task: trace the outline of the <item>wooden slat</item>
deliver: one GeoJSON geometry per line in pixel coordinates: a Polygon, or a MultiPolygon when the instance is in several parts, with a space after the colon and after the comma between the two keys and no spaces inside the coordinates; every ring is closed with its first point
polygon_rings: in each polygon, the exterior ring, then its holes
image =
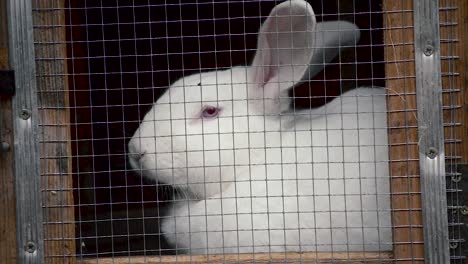
{"type": "Polygon", "coordinates": [[[468,73],[467,75],[468,67],[468,50],[467,46],[468,40],[468,1],[464,0],[453,0],[458,8],[456,15],[458,25],[456,30],[459,41],[456,46],[457,54],[461,56],[458,62],[460,88],[462,91],[462,99],[463,97],[462,105],[462,109],[460,112],[462,119],[463,124],[461,133],[460,134],[463,141],[463,150],[461,154],[463,158],[463,163],[468,163],[468,73]]]}
{"type": "MultiPolygon", "coordinates": [[[[16,218],[14,182],[13,169],[13,151],[0,154],[0,263],[13,264],[17,263],[16,226],[16,218]]],[[[11,145],[13,144],[11,102],[11,97],[0,97],[0,128],[3,140],[11,145]]],[[[6,18],[6,12],[5,1],[0,1],[0,69],[9,69],[6,18]]]]}
{"type": "MultiPolygon", "coordinates": [[[[463,52],[464,45],[461,44],[462,39],[466,32],[462,32],[458,30],[463,27],[460,15],[461,9],[466,3],[456,0],[441,0],[440,5],[446,7],[450,6],[455,7],[460,4],[460,8],[447,9],[440,12],[440,22],[444,24],[441,27],[441,39],[445,41],[441,45],[441,56],[444,58],[441,63],[442,77],[442,88],[447,91],[452,90],[453,92],[443,94],[443,105],[452,109],[443,110],[443,117],[444,123],[451,123],[453,125],[445,127],[444,132],[446,139],[452,139],[445,144],[445,156],[457,157],[461,155],[468,149],[464,146],[468,143],[457,141],[462,139],[463,129],[464,126],[455,125],[457,123],[462,123],[464,115],[463,102],[464,85],[463,80],[464,71],[462,66],[464,53],[463,52]],[[460,59],[456,59],[455,56],[461,56],[460,59]],[[452,108],[457,106],[460,108],[452,108]]],[[[452,164],[458,160],[449,160],[446,164],[452,164]]]]}
{"type": "Polygon", "coordinates": [[[287,253],[271,253],[241,254],[212,255],[192,256],[185,255],[177,256],[169,256],[155,257],[151,256],[145,257],[124,257],[91,259],[83,259],[80,263],[87,264],[108,264],[131,263],[135,264],[152,263],[240,263],[324,263],[339,263],[344,262],[350,264],[367,263],[365,264],[392,263],[392,252],[339,252],[297,253],[289,252],[287,253]]]}
{"type": "Polygon", "coordinates": [[[38,83],[38,93],[40,140],[42,192],[42,201],[44,208],[44,223],[45,253],[46,263],[75,263],[75,236],[73,186],[71,157],[69,95],[67,72],[67,58],[66,36],[64,0],[34,0],[33,5],[33,13],[35,45],[37,79],[38,83]]]}
{"type": "Polygon", "coordinates": [[[417,143],[418,139],[415,90],[415,79],[414,50],[413,43],[414,39],[413,26],[413,0],[398,1],[390,0],[383,0],[384,17],[384,35],[387,87],[389,89],[388,104],[389,145],[391,185],[392,197],[392,222],[394,229],[394,257],[397,263],[423,263],[424,256],[422,222],[418,153],[417,143]]]}
{"type": "MultiPolygon", "coordinates": [[[[16,226],[16,218],[14,180],[12,167],[13,163],[12,151],[0,155],[0,259],[1,263],[10,264],[17,263],[16,226]]],[[[13,143],[11,111],[11,100],[0,96],[0,121],[3,141],[8,142],[11,147],[13,143]]],[[[4,52],[4,50],[0,50],[0,54],[4,52]]],[[[5,65],[0,60],[0,64],[5,65]]]]}
{"type": "MultiPolygon", "coordinates": [[[[11,264],[17,263],[16,226],[16,218],[14,181],[13,170],[12,166],[13,162],[12,151],[0,154],[0,263],[11,264]]],[[[13,141],[11,111],[11,100],[8,98],[3,98],[0,96],[0,119],[2,137],[3,141],[8,142],[12,147],[13,141]]],[[[0,69],[4,69],[5,63],[3,55],[6,53],[6,49],[0,49],[0,69]]]]}
{"type": "Polygon", "coordinates": [[[445,145],[445,155],[456,156],[460,157],[462,163],[468,163],[468,123],[468,94],[467,90],[468,78],[466,72],[468,68],[468,58],[466,44],[468,40],[468,2],[465,0],[441,0],[440,5],[446,7],[453,7],[440,12],[440,21],[444,24],[441,28],[441,39],[447,42],[441,44],[441,55],[446,58],[441,61],[442,79],[442,87],[446,90],[453,89],[459,91],[443,94],[443,106],[457,106],[460,108],[444,110],[444,123],[461,124],[445,128],[445,139],[454,139],[445,145]],[[454,140],[462,140],[455,143],[454,140]]]}

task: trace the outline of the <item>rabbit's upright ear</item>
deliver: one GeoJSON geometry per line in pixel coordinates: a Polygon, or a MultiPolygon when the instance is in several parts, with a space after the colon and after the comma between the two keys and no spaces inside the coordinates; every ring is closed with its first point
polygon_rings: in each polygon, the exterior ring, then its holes
{"type": "Polygon", "coordinates": [[[342,49],[351,48],[356,46],[360,39],[360,30],[358,26],[352,23],[345,21],[329,21],[318,23],[315,30],[315,34],[314,53],[311,59],[309,68],[305,73],[302,80],[310,80],[317,74],[340,53],[342,49]]]}
{"type": "Polygon", "coordinates": [[[264,99],[264,110],[271,113],[284,111],[289,109],[290,99],[286,98],[288,94],[287,90],[300,81],[308,67],[313,54],[314,47],[316,19],[312,8],[305,0],[290,0],[277,5],[271,12],[269,16],[261,27],[258,38],[257,50],[252,64],[249,69],[250,73],[250,81],[253,84],[249,90],[249,98],[254,99],[264,99]]]}

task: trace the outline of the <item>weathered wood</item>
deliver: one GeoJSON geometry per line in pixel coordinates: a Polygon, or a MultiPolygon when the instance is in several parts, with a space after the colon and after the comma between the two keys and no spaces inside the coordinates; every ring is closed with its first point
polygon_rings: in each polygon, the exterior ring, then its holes
{"type": "Polygon", "coordinates": [[[468,29],[468,2],[463,0],[442,0],[440,5],[444,7],[440,12],[441,32],[441,54],[442,58],[441,67],[442,72],[443,104],[445,108],[443,113],[444,123],[451,125],[445,127],[445,138],[451,140],[446,142],[445,147],[445,154],[448,158],[447,165],[460,162],[464,163],[468,163],[468,126],[468,94],[467,90],[468,78],[466,72],[468,68],[468,58],[466,44],[468,40],[468,34],[466,33],[468,29]]]}
{"type": "MultiPolygon", "coordinates": [[[[0,259],[2,263],[9,264],[17,263],[16,226],[16,218],[14,182],[13,167],[13,151],[11,151],[0,154],[0,259]]],[[[0,121],[2,137],[3,141],[12,146],[13,142],[11,111],[11,99],[7,97],[0,97],[0,121]]],[[[5,48],[0,48],[0,69],[8,69],[8,50],[5,48]]]]}
{"type": "MultiPolygon", "coordinates": [[[[13,264],[17,263],[16,226],[15,191],[14,187],[13,162],[13,152],[11,151],[0,154],[0,259],[2,263],[9,264],[13,264]]],[[[2,137],[3,141],[8,142],[12,147],[13,141],[11,111],[11,100],[8,98],[2,98],[0,95],[0,121],[2,137]]],[[[4,65],[3,56],[0,60],[0,69],[4,69],[5,63],[4,65]]],[[[5,49],[0,49],[0,57],[7,50],[5,49]]]]}
{"type": "Polygon", "coordinates": [[[440,13],[441,31],[441,55],[442,59],[441,64],[442,75],[443,101],[444,108],[443,115],[443,121],[447,125],[444,130],[446,140],[445,147],[445,154],[447,158],[447,165],[458,163],[462,157],[466,163],[467,159],[467,147],[468,141],[460,141],[466,137],[468,132],[466,124],[463,120],[466,116],[465,112],[468,107],[464,101],[463,95],[466,94],[466,84],[465,80],[466,76],[464,64],[466,61],[466,55],[464,50],[466,45],[463,41],[467,41],[466,32],[466,24],[468,19],[466,16],[466,1],[452,0],[444,0],[439,4],[443,7],[452,7],[450,8],[443,8],[440,13]]]}
{"type": "Polygon", "coordinates": [[[457,25],[456,29],[458,41],[455,46],[456,54],[461,57],[457,63],[458,64],[459,82],[459,87],[462,92],[460,98],[462,98],[462,107],[458,113],[461,117],[463,123],[461,129],[462,130],[459,134],[463,142],[463,146],[461,154],[463,163],[468,163],[468,73],[467,75],[468,67],[468,50],[467,46],[468,40],[468,1],[464,0],[453,0],[458,8],[456,13],[457,25]]]}
{"type": "Polygon", "coordinates": [[[153,256],[141,257],[126,257],[90,259],[83,259],[80,263],[87,264],[108,264],[131,263],[135,264],[152,263],[324,263],[339,263],[343,262],[351,264],[365,263],[367,264],[388,263],[392,263],[392,253],[388,252],[337,252],[299,253],[290,252],[286,253],[267,253],[245,254],[208,255],[190,256],[186,255],[154,257],[153,256]]]}
{"type": "Polygon", "coordinates": [[[38,93],[40,140],[42,192],[42,201],[44,208],[44,225],[45,253],[46,263],[75,263],[75,228],[71,150],[70,118],[67,60],[66,34],[64,0],[34,0],[33,5],[33,15],[37,77],[38,93]]]}
{"type": "MultiPolygon", "coordinates": [[[[16,218],[14,182],[13,167],[13,150],[0,154],[0,259],[2,263],[9,264],[17,263],[16,226],[16,218]]],[[[13,142],[12,126],[11,99],[7,97],[0,96],[0,128],[2,140],[12,146],[13,142]]],[[[9,69],[8,45],[6,15],[6,2],[1,0],[0,5],[0,70],[9,69]]]]}
{"type": "Polygon", "coordinates": [[[416,109],[415,80],[413,17],[413,0],[404,1],[384,0],[383,6],[385,58],[386,64],[386,86],[388,90],[388,104],[389,148],[392,202],[392,216],[394,247],[394,257],[397,263],[423,263],[424,254],[421,205],[418,153],[418,138],[416,109]]]}
{"type": "Polygon", "coordinates": [[[466,42],[468,38],[467,32],[468,28],[468,5],[467,1],[459,0],[444,0],[439,4],[444,7],[440,12],[441,32],[441,52],[442,88],[444,89],[443,100],[443,104],[445,108],[443,114],[444,123],[447,124],[444,131],[446,139],[450,139],[445,143],[445,154],[448,158],[447,165],[461,162],[468,163],[468,141],[466,139],[468,135],[468,108],[467,77],[466,72],[468,63],[467,56],[466,42]]]}

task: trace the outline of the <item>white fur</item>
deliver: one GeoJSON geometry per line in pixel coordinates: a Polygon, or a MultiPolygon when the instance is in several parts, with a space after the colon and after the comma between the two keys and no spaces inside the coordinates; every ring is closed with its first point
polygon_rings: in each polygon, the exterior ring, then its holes
{"type": "Polygon", "coordinates": [[[359,88],[346,93],[320,108],[304,111],[287,111],[291,100],[287,95],[287,90],[301,79],[313,54],[314,29],[316,24],[312,7],[302,0],[291,0],[276,6],[260,30],[257,53],[251,66],[197,74],[180,79],[172,85],[147,114],[129,143],[130,164],[145,177],[186,190],[188,195],[175,202],[168,217],[163,219],[161,227],[165,237],[177,248],[193,253],[227,253],[271,251],[344,250],[355,251],[392,249],[392,244],[388,166],[387,131],[385,90],[378,88],[359,88]],[[218,118],[204,119],[199,116],[206,105],[222,108],[218,118]]]}

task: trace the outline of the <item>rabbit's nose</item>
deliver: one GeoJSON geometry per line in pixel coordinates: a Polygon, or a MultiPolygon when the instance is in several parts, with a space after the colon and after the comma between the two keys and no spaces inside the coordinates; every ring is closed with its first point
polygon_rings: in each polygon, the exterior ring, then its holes
{"type": "Polygon", "coordinates": [[[136,162],[139,162],[142,158],[144,156],[145,152],[141,150],[138,146],[134,141],[130,141],[129,145],[128,146],[128,154],[127,152],[129,159],[130,159],[136,162]]]}
{"type": "Polygon", "coordinates": [[[135,161],[138,162],[142,159],[145,153],[141,153],[136,152],[132,153],[129,153],[128,156],[135,161]]]}

